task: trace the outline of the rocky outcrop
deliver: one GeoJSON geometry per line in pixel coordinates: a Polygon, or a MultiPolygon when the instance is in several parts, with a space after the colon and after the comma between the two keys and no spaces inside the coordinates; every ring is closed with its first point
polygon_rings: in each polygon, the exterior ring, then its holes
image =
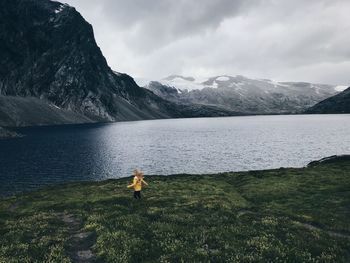
{"type": "Polygon", "coordinates": [[[8,130],[4,128],[0,127],[0,139],[9,138],[14,138],[21,137],[21,135],[15,132],[8,130]]]}
{"type": "Polygon", "coordinates": [[[310,162],[307,166],[309,167],[312,166],[316,166],[322,164],[333,163],[342,162],[346,161],[346,162],[350,161],[350,155],[335,155],[327,157],[326,157],[319,160],[314,161],[310,162]]]}

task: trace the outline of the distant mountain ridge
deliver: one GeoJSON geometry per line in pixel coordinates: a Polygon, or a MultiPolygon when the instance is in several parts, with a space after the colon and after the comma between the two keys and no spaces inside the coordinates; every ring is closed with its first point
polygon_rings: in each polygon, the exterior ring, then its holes
{"type": "Polygon", "coordinates": [[[350,87],[348,88],[342,92],[334,96],[320,102],[307,110],[306,109],[306,113],[321,114],[329,114],[350,113],[350,87]]]}
{"type": "Polygon", "coordinates": [[[321,101],[338,93],[339,87],[334,85],[316,84],[301,82],[277,82],[265,79],[251,79],[240,75],[234,76],[225,75],[197,80],[192,77],[185,77],[178,75],[173,75],[158,81],[144,82],[144,87],[152,91],[157,95],[163,98],[177,103],[210,105],[219,107],[230,110],[252,114],[268,114],[275,113],[279,114],[288,113],[299,113],[321,101]]]}

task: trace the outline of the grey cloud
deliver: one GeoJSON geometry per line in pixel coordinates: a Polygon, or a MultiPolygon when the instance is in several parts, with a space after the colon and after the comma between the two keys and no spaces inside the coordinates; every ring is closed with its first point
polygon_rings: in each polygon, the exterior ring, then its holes
{"type": "Polygon", "coordinates": [[[350,8],[350,1],[346,0],[292,0],[181,0],[177,1],[169,0],[65,0],[76,8],[93,25],[96,35],[96,39],[112,68],[136,76],[156,79],[172,74],[198,75],[237,74],[245,74],[251,77],[263,77],[284,80],[323,82],[346,85],[350,83],[350,48],[350,18],[347,13],[350,8]]]}
{"type": "Polygon", "coordinates": [[[143,53],[150,52],[171,42],[195,34],[199,34],[215,30],[225,18],[234,16],[244,11],[247,7],[251,6],[252,0],[203,0],[199,1],[177,0],[154,0],[150,1],[140,0],[133,0],[129,1],[121,0],[116,1],[108,0],[103,1],[83,0],[71,0],[72,5],[76,4],[85,8],[85,7],[94,8],[94,5],[98,5],[101,15],[100,19],[104,19],[118,31],[127,32],[124,41],[136,51],[143,53]]]}

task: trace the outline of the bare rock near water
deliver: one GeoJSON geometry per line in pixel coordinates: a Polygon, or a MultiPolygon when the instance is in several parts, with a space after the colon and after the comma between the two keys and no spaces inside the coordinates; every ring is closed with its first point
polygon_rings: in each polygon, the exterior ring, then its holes
{"type": "Polygon", "coordinates": [[[5,138],[14,138],[21,137],[23,136],[13,131],[0,127],[0,139],[5,138]]]}

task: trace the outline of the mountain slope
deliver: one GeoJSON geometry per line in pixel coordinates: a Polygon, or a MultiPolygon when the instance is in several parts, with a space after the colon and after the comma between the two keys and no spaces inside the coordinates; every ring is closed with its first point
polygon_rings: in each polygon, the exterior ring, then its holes
{"type": "Polygon", "coordinates": [[[205,105],[212,105],[226,109],[251,114],[290,113],[301,112],[316,103],[337,93],[336,87],[331,85],[305,83],[297,82],[275,82],[270,80],[260,79],[250,79],[243,76],[218,76],[207,79],[197,80],[191,77],[184,77],[177,75],[173,75],[159,81],[150,81],[145,87],[152,91],[157,95],[165,99],[175,102],[189,104],[193,103],[205,105]]]}
{"type": "Polygon", "coordinates": [[[38,98],[30,97],[23,98],[23,97],[4,96],[0,96],[0,126],[6,126],[15,127],[22,126],[63,124],[84,123],[89,123],[93,122],[92,120],[82,114],[67,110],[59,108],[53,104],[38,98]]]}
{"type": "MultiPolygon", "coordinates": [[[[198,108],[203,106],[196,106],[193,114],[182,107],[158,97],[148,90],[139,87],[129,75],[112,72],[95,41],[92,26],[71,6],[47,0],[2,0],[0,6],[0,95],[4,96],[3,101],[9,96],[24,97],[18,104],[26,107],[31,103],[34,105],[48,103],[47,109],[53,105],[57,106],[59,111],[64,110],[75,113],[84,118],[77,121],[109,121],[132,120],[193,116],[198,116],[198,108]],[[42,102],[34,101],[33,97],[42,100],[42,102]]],[[[44,110],[38,114],[50,116],[33,116],[33,120],[42,117],[52,123],[60,123],[63,118],[53,119],[51,110],[44,110]]],[[[26,117],[24,121],[19,118],[15,123],[29,123],[26,117]]],[[[42,124],[40,119],[39,122],[34,121],[30,124],[42,124]]],[[[5,106],[1,109],[6,113],[5,106]]],[[[7,104],[11,104],[12,97],[7,104]]],[[[62,116],[68,112],[62,112],[62,116]]],[[[6,124],[11,125],[12,121],[6,124]]]]}
{"type": "Polygon", "coordinates": [[[322,101],[307,110],[306,113],[319,113],[323,114],[340,113],[350,113],[350,87],[348,88],[342,92],[332,97],[322,101]]]}

